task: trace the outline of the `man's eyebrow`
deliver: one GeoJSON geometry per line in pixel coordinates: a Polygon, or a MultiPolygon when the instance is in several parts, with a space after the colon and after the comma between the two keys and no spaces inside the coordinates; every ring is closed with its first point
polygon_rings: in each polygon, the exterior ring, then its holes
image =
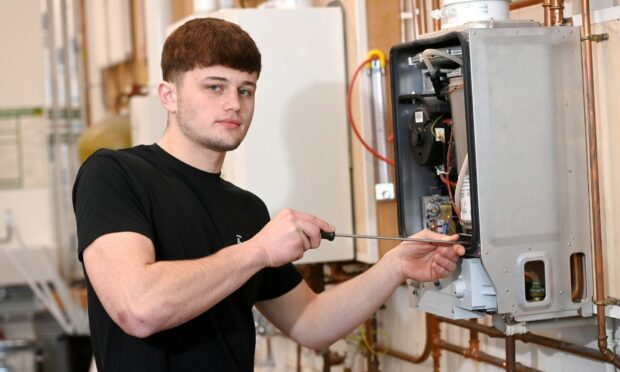
{"type": "MultiPolygon", "coordinates": [[[[202,81],[217,81],[229,83],[231,81],[227,78],[218,76],[208,76],[204,78],[203,77],[202,81]]],[[[241,85],[241,86],[245,86],[249,85],[253,87],[256,87],[256,83],[255,83],[251,81],[243,81],[241,85]]]]}

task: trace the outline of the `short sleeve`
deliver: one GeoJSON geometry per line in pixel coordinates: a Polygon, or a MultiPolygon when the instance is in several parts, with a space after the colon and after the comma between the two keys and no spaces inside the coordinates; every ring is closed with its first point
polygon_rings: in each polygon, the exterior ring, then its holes
{"type": "Polygon", "coordinates": [[[275,268],[268,268],[264,269],[262,284],[257,295],[256,301],[262,301],[272,299],[278,297],[287,293],[298,285],[302,279],[301,275],[293,264],[290,263],[283,266],[275,268]]]}
{"type": "Polygon", "coordinates": [[[110,233],[128,231],[142,234],[153,240],[153,229],[148,217],[147,205],[140,195],[146,195],[143,184],[138,181],[136,176],[127,170],[128,165],[123,163],[119,157],[110,150],[100,150],[88,158],[79,171],[73,189],[73,205],[76,219],[78,240],[78,254],[81,261],[84,249],[100,236],[110,233]]]}

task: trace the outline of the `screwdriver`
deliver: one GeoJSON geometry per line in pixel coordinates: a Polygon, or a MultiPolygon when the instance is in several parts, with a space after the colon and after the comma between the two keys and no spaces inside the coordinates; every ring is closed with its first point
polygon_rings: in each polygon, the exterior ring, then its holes
{"type": "MultiPolygon", "coordinates": [[[[330,232],[321,231],[321,238],[329,241],[333,241],[337,237],[342,237],[358,239],[369,239],[386,240],[407,241],[440,244],[445,245],[460,244],[468,247],[471,243],[465,240],[449,241],[432,239],[414,238],[389,237],[385,236],[362,235],[358,234],[345,234],[330,232]]],[[[468,237],[468,236],[459,235],[459,240],[468,237]]]]}

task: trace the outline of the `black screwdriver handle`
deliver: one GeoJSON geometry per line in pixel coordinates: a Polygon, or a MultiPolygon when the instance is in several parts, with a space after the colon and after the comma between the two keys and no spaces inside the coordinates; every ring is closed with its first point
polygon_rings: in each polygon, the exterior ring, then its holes
{"type": "Polygon", "coordinates": [[[333,241],[335,238],[335,232],[330,232],[322,231],[321,229],[321,239],[325,239],[329,241],[333,241]]]}

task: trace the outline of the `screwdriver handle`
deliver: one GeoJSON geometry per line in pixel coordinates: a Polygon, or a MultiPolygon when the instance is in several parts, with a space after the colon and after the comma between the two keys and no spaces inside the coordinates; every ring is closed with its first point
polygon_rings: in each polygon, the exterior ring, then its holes
{"type": "Polygon", "coordinates": [[[321,239],[324,239],[329,241],[333,241],[335,238],[335,232],[328,232],[321,230],[321,239]]]}

